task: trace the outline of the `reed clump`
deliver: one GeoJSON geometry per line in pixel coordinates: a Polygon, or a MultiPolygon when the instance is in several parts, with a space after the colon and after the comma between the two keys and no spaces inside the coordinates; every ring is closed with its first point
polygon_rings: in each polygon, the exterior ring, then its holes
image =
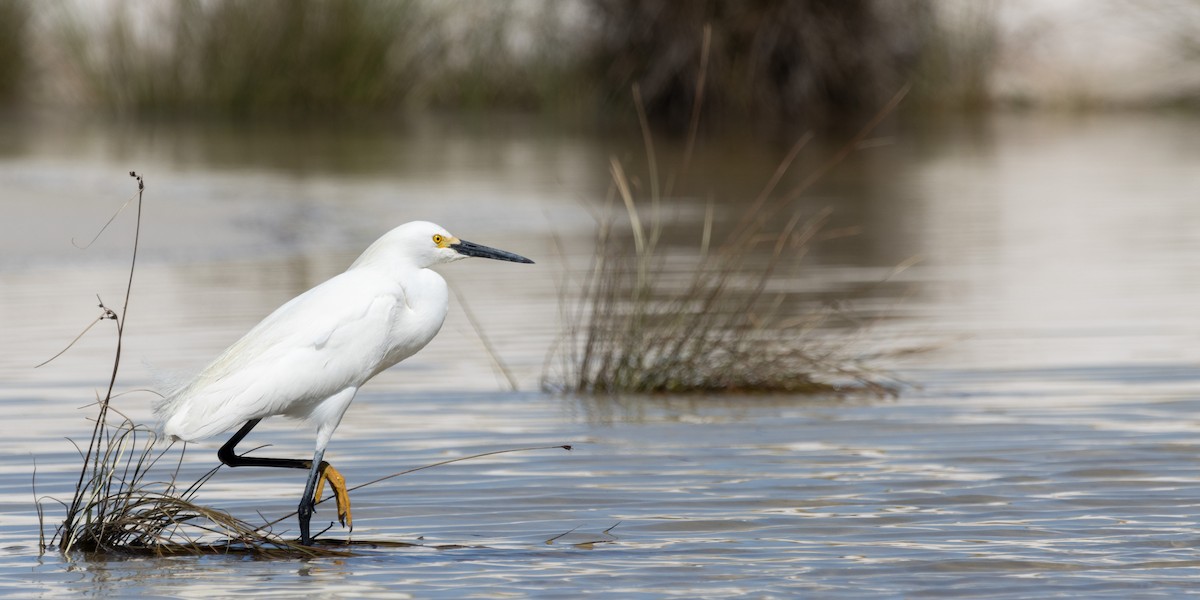
{"type": "Polygon", "coordinates": [[[851,334],[828,326],[836,311],[800,307],[796,283],[806,253],[827,234],[828,210],[807,215],[790,207],[797,196],[841,157],[826,163],[797,188],[771,201],[783,173],[808,137],[802,140],[737,223],[714,242],[715,219],[711,203],[696,237],[697,247],[678,253],[662,242],[665,228],[679,225],[664,217],[663,200],[652,143],[644,112],[640,112],[648,157],[648,186],[637,186],[618,159],[611,159],[612,186],[606,214],[599,219],[595,255],[575,303],[564,302],[566,330],[557,352],[561,360],[560,378],[546,381],[549,388],[581,393],[678,393],[773,392],[811,394],[847,392],[895,393],[886,375],[868,366],[868,359],[851,349],[851,334]]]}
{"type": "MultiPolygon", "coordinates": [[[[257,527],[226,512],[201,505],[193,500],[198,491],[218,470],[213,469],[191,484],[181,488],[177,481],[179,462],[168,480],[154,480],[151,473],[174,446],[161,447],[154,432],[123,417],[116,423],[101,422],[89,447],[92,460],[85,465],[82,482],[77,488],[65,520],[49,543],[65,553],[120,553],[138,555],[189,555],[242,553],[262,557],[345,555],[343,552],[323,547],[307,547],[273,533],[269,528],[257,527]]],[[[105,420],[110,410],[101,405],[100,418],[105,420]]]]}
{"type": "Polygon", "coordinates": [[[734,225],[714,243],[715,217],[711,201],[698,237],[698,248],[681,254],[670,252],[661,239],[667,223],[662,206],[688,168],[696,141],[713,40],[713,28],[703,28],[688,137],[679,171],[662,181],[648,117],[639,86],[632,89],[647,160],[645,185],[627,176],[621,160],[610,158],[611,187],[605,214],[599,219],[595,256],[574,306],[564,301],[566,330],[557,350],[562,364],[558,380],[546,379],[545,387],[571,392],[594,393],[778,392],[789,393],[837,393],[848,390],[895,394],[886,376],[869,367],[850,347],[849,336],[822,331],[832,313],[825,310],[797,310],[793,301],[795,277],[807,253],[823,234],[829,210],[806,216],[795,208],[798,198],[857,147],[907,95],[908,87],[901,88],[850,141],[791,189],[779,194],[778,186],[796,157],[813,136],[803,135],[734,225]],[[612,207],[620,200],[629,229],[615,226],[612,207]]]}
{"type": "Polygon", "coordinates": [[[793,281],[806,253],[825,236],[829,210],[810,215],[794,214],[775,231],[765,214],[752,215],[720,246],[708,241],[714,227],[710,216],[698,232],[699,251],[674,252],[661,241],[666,223],[655,200],[637,199],[620,163],[613,160],[612,171],[617,196],[624,207],[628,225],[606,217],[597,230],[595,260],[588,271],[578,302],[568,309],[566,334],[560,348],[563,377],[550,386],[564,391],[588,393],[758,393],[824,394],[860,391],[881,394],[893,393],[884,376],[851,351],[845,333],[824,329],[836,313],[823,309],[800,309],[792,302],[794,293],[780,288],[779,282],[793,281]]]}

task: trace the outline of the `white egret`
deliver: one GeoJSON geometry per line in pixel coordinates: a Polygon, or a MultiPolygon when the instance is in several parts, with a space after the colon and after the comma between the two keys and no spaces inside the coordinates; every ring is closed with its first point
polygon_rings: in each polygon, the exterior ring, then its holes
{"type": "Polygon", "coordinates": [[[519,255],[461,240],[436,224],[418,221],[399,226],[378,239],[345,271],[280,306],[178,390],[158,402],[154,408],[164,435],[191,442],[242,426],[217,453],[221,462],[231,467],[256,466],[309,469],[309,476],[298,510],[301,544],[312,545],[309,522],[326,479],[337,496],[339,518],[345,526],[350,517],[349,500],[341,475],[323,460],[324,450],[359,388],[375,375],[416,353],[437,334],[448,312],[448,288],[443,278],[428,267],[469,257],[480,257],[523,263],[534,262],[519,255]],[[278,415],[311,421],[317,427],[316,446],[312,460],[251,457],[235,454],[235,446],[264,418],[278,415]]]}

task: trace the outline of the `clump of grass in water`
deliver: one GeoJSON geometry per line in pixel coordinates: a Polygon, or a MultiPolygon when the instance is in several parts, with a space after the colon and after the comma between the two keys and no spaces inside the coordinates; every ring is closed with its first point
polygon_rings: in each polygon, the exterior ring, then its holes
{"type": "MultiPolygon", "coordinates": [[[[178,466],[168,481],[154,481],[149,478],[152,469],[173,447],[156,450],[156,434],[123,417],[119,424],[103,423],[89,449],[94,452],[92,460],[85,465],[82,482],[78,487],[64,523],[53,540],[62,552],[108,553],[113,552],[158,555],[195,555],[217,553],[243,553],[258,556],[313,556],[340,555],[344,553],[321,547],[306,547],[218,510],[200,505],[193,501],[195,494],[216,472],[215,468],[183,490],[177,484],[178,466]],[[205,542],[202,537],[214,533],[222,542],[205,542]]],[[[109,412],[101,405],[102,419],[109,412]]]]}
{"type": "MultiPolygon", "coordinates": [[[[613,161],[613,176],[629,214],[634,242],[632,250],[608,223],[599,227],[597,256],[582,294],[583,314],[568,321],[580,324],[568,331],[567,390],[602,393],[623,392],[752,392],[831,393],[847,390],[846,383],[877,393],[887,393],[877,374],[843,350],[844,343],[815,335],[823,316],[791,317],[781,312],[783,296],[767,292],[769,284],[784,268],[793,268],[821,234],[829,211],[808,217],[792,216],[781,232],[762,235],[765,225],[759,222],[725,247],[709,252],[702,249],[685,283],[679,283],[673,262],[660,244],[661,220],[654,218],[644,226],[619,163],[613,161]]],[[[711,222],[704,224],[705,236],[711,231],[711,222]]]]}
{"type": "MultiPolygon", "coordinates": [[[[648,158],[649,189],[638,198],[619,160],[611,159],[612,190],[622,203],[629,222],[629,238],[618,235],[610,218],[602,219],[598,230],[596,257],[583,286],[578,306],[564,319],[569,325],[559,350],[565,374],[560,386],[566,391],[598,393],[737,392],[836,393],[851,390],[883,394],[895,393],[884,377],[849,350],[847,339],[820,335],[817,330],[826,315],[791,316],[782,311],[784,295],[768,292],[769,284],[788,269],[796,269],[810,246],[819,239],[829,211],[804,218],[800,213],[779,215],[798,196],[857,146],[899,102],[908,89],[902,90],[850,143],[772,206],[767,204],[788,166],[811,136],[803,137],[722,245],[710,249],[713,223],[711,205],[702,231],[700,252],[685,283],[678,284],[670,255],[660,244],[663,226],[660,191],[652,137],[636,86],[634,93],[648,158]],[[772,231],[771,224],[781,222],[783,227],[772,231]]],[[[694,143],[696,112],[683,168],[694,143]]]]}

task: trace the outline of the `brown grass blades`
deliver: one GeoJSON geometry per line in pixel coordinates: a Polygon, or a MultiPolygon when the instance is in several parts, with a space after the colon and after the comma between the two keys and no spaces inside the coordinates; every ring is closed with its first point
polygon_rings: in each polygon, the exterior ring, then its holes
{"type": "MultiPolygon", "coordinates": [[[[274,526],[294,516],[294,511],[259,526],[194,501],[195,496],[220,467],[214,468],[186,487],[179,486],[177,478],[183,459],[182,450],[167,481],[152,480],[151,472],[176,445],[156,449],[158,438],[154,432],[122,416],[120,424],[107,424],[96,457],[80,490],[82,498],[70,530],[65,523],[50,542],[64,552],[163,556],[221,554],[239,554],[261,558],[289,558],[351,556],[353,547],[402,547],[418,545],[404,542],[369,540],[321,540],[319,545],[305,546],[274,531],[274,526]]],[[[571,446],[558,445],[505,449],[459,457],[394,473],[351,488],[356,490],[417,471],[498,454],[553,449],[571,450],[571,446]]],[[[111,414],[121,414],[110,407],[111,414]]]]}
{"type": "Polygon", "coordinates": [[[343,552],[322,547],[306,547],[218,510],[194,503],[194,496],[217,471],[212,470],[185,488],[180,488],[176,479],[183,454],[167,481],[152,480],[151,472],[175,445],[157,449],[154,432],[123,417],[119,424],[105,423],[94,459],[83,483],[76,492],[80,501],[51,543],[56,543],[62,552],[115,553],[142,555],[196,555],[214,553],[242,553],[266,557],[347,555],[343,552]]]}
{"type": "MultiPolygon", "coordinates": [[[[625,196],[630,222],[642,222],[650,231],[633,235],[633,248],[610,223],[599,228],[596,257],[574,315],[568,315],[567,339],[561,346],[566,376],[560,386],[567,391],[596,393],[729,392],[834,393],[852,388],[887,394],[880,376],[856,360],[846,347],[846,339],[819,335],[816,331],[830,315],[826,312],[796,316],[785,311],[786,294],[768,291],[776,278],[796,269],[808,249],[821,235],[830,211],[807,216],[793,215],[778,233],[767,233],[742,236],[712,253],[679,257],[662,248],[657,240],[664,224],[659,219],[636,219],[637,203],[625,196]]],[[[626,195],[626,187],[618,182],[618,193],[626,195]]],[[[615,179],[623,177],[619,168],[614,170],[615,179]]]]}

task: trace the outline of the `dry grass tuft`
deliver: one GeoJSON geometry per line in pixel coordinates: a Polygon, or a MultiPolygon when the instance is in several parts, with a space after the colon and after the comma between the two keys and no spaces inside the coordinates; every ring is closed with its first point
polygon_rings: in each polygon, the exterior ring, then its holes
{"type": "Polygon", "coordinates": [[[106,553],[165,556],[241,553],[261,557],[296,557],[345,556],[347,552],[323,547],[307,547],[273,533],[270,528],[257,527],[225,512],[194,503],[194,496],[216,472],[215,468],[183,489],[177,484],[178,464],[167,481],[156,481],[151,478],[152,469],[172,450],[174,443],[157,450],[157,436],[152,431],[123,417],[119,424],[103,423],[91,447],[97,450],[87,467],[83,484],[76,490],[78,504],[71,507],[66,520],[50,542],[63,552],[106,553]]]}
{"type": "MultiPolygon", "coordinates": [[[[618,162],[613,162],[613,177],[629,218],[629,230],[623,231],[608,219],[598,228],[596,260],[590,269],[578,303],[565,321],[571,323],[562,346],[565,380],[556,386],[566,391],[592,393],[731,392],[837,393],[852,390],[884,394],[892,393],[883,376],[850,351],[847,337],[822,330],[836,313],[825,309],[796,314],[789,304],[789,294],[774,283],[793,279],[810,247],[821,239],[830,212],[791,216],[780,231],[768,230],[769,218],[753,218],[743,232],[717,248],[677,254],[664,247],[660,239],[665,224],[655,208],[643,215],[618,162]]],[[[705,239],[712,230],[711,220],[705,222],[700,238],[705,239]]]]}
{"type": "MultiPolygon", "coordinates": [[[[616,158],[611,159],[612,185],[605,213],[599,219],[595,258],[583,284],[578,303],[565,309],[564,322],[569,324],[557,351],[562,363],[561,379],[546,386],[564,391],[589,393],[734,392],[837,393],[848,391],[895,394],[887,376],[871,368],[851,347],[852,335],[828,328],[832,310],[797,310],[792,300],[804,256],[824,236],[829,210],[805,216],[793,207],[804,191],[853,150],[903,98],[908,89],[902,90],[841,150],[807,176],[799,186],[776,197],[777,186],[797,154],[812,136],[802,137],[735,227],[714,244],[714,217],[711,203],[698,238],[698,249],[674,253],[663,244],[662,234],[669,224],[663,214],[663,197],[670,197],[671,183],[662,187],[648,122],[637,87],[633,89],[647,157],[647,186],[636,185],[616,158]],[[629,228],[615,226],[614,208],[619,198],[629,228]]],[[[695,139],[700,97],[696,97],[691,135],[680,172],[685,173],[695,139]]],[[[702,88],[706,76],[703,59],[697,87],[702,88]]]]}

